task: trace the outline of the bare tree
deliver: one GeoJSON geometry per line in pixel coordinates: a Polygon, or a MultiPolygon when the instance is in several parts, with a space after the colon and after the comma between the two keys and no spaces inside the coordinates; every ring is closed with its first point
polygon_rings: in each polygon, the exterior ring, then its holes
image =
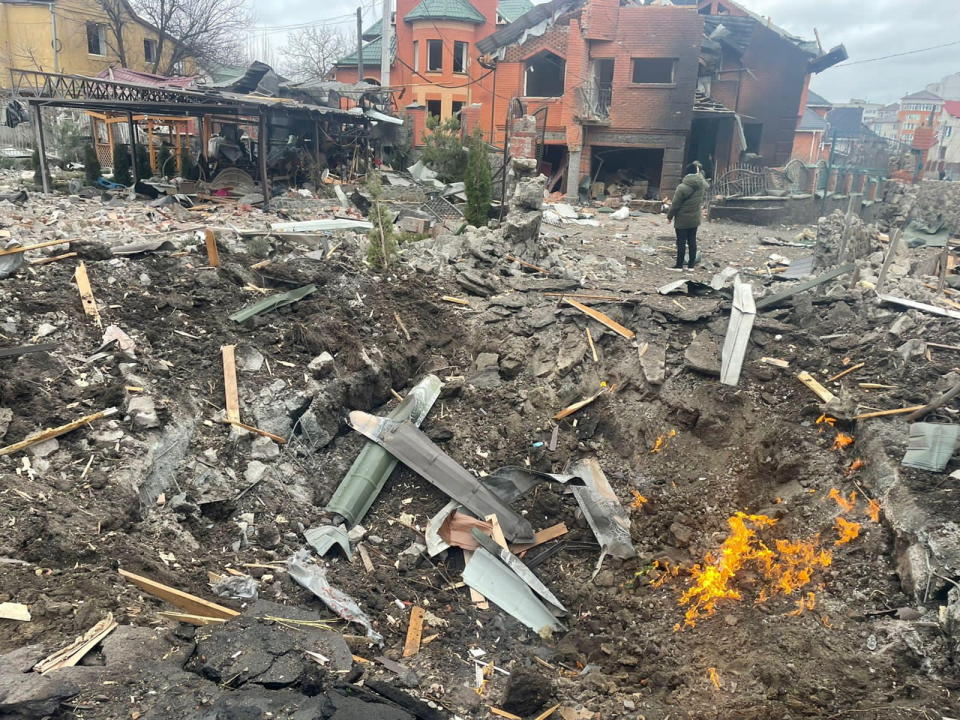
{"type": "Polygon", "coordinates": [[[336,62],[356,47],[345,30],[328,25],[322,26],[318,25],[298,30],[290,34],[286,45],[280,51],[284,59],[283,70],[294,79],[302,81],[312,79],[325,78],[336,62]]]}
{"type": "Polygon", "coordinates": [[[139,15],[159,30],[157,56],[152,72],[159,74],[172,75],[178,63],[188,58],[195,58],[199,63],[210,62],[237,64],[244,60],[244,45],[252,20],[247,0],[133,0],[133,6],[139,15]]]}
{"type": "Polygon", "coordinates": [[[130,10],[125,0],[96,0],[97,4],[107,18],[107,23],[110,32],[106,40],[108,46],[117,57],[122,67],[128,67],[124,37],[124,29],[130,19],[130,10]]]}

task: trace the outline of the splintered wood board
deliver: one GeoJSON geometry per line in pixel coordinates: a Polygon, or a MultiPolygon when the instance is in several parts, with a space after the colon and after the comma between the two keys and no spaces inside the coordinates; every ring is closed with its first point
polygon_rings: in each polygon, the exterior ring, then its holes
{"type": "Polygon", "coordinates": [[[804,385],[817,395],[823,403],[828,403],[836,397],[832,393],[811,376],[809,372],[803,371],[796,376],[804,385]]]}
{"type": "Polygon", "coordinates": [[[239,616],[239,612],[181,591],[150,579],[121,569],[118,571],[120,575],[131,582],[145,592],[189,613],[195,615],[212,618],[230,619],[239,616]]]}
{"type": "Polygon", "coordinates": [[[75,273],[75,281],[78,287],[84,312],[89,316],[93,318],[98,327],[102,327],[102,323],[96,301],[93,294],[85,264],[82,260],[77,267],[75,273]]]}
{"type": "Polygon", "coordinates": [[[627,339],[635,339],[636,333],[620,324],[605,314],[576,301],[564,296],[563,301],[604,325],[618,334],[627,339]]]}
{"type": "Polygon", "coordinates": [[[404,658],[416,655],[420,650],[422,637],[424,616],[424,608],[417,606],[412,607],[410,617],[403,653],[404,658]]]}
{"type": "Polygon", "coordinates": [[[221,347],[223,369],[225,397],[226,419],[228,423],[240,423],[240,410],[235,357],[235,345],[225,345],[221,347]]]}

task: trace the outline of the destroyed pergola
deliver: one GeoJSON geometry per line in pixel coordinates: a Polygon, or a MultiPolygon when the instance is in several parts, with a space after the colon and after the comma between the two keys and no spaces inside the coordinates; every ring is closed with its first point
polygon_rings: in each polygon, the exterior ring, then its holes
{"type": "MultiPolygon", "coordinates": [[[[309,127],[312,136],[314,157],[319,162],[322,137],[342,145],[356,145],[361,149],[360,156],[366,159],[371,119],[363,113],[310,104],[289,98],[263,96],[208,89],[186,90],[124,83],[98,78],[12,69],[10,73],[12,95],[30,104],[35,123],[36,140],[42,169],[43,190],[47,194],[51,191],[47,168],[46,146],[41,107],[67,108],[104,113],[125,113],[130,130],[132,152],[135,157],[137,140],[134,125],[134,114],[196,118],[202,128],[211,119],[227,118],[258,125],[258,143],[266,137],[267,143],[258,158],[265,207],[269,207],[270,185],[267,164],[271,128],[281,126],[287,129],[295,122],[309,127]]],[[[134,181],[139,180],[136,162],[132,162],[134,181]]]]}

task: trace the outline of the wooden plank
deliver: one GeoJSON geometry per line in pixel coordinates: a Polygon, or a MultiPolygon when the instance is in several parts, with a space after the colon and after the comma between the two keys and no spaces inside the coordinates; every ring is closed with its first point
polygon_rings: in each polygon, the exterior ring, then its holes
{"type": "Polygon", "coordinates": [[[89,316],[93,318],[98,327],[102,327],[102,323],[96,301],[93,294],[85,264],[82,260],[77,267],[75,273],[75,281],[78,287],[84,311],[89,316]]]}
{"type": "Polygon", "coordinates": [[[756,302],[756,310],[760,311],[777,304],[797,294],[809,290],[825,283],[835,278],[853,271],[855,268],[855,264],[847,264],[828,271],[817,277],[776,294],[761,299],[756,302]]]}
{"type": "Polygon", "coordinates": [[[519,544],[511,545],[509,549],[516,554],[533,548],[560,537],[569,531],[565,523],[560,523],[535,533],[533,543],[519,544]]]}
{"type": "Polygon", "coordinates": [[[827,403],[836,398],[833,394],[811,376],[809,372],[803,371],[796,376],[801,382],[818,396],[822,402],[827,403]]]}
{"type": "Polygon", "coordinates": [[[829,378],[828,378],[827,382],[832,382],[836,381],[849,374],[864,367],[866,362],[861,362],[846,369],[840,372],[829,378]]]}
{"type": "Polygon", "coordinates": [[[635,339],[636,333],[613,320],[613,319],[601,312],[587,306],[565,295],[563,301],[627,339],[635,339]]]}
{"type": "Polygon", "coordinates": [[[108,635],[119,626],[112,614],[108,614],[106,618],[100,621],[84,634],[76,638],[72,643],[42,660],[33,667],[34,671],[43,674],[61,668],[75,666],[82,658],[108,635]]]}
{"type": "Polygon", "coordinates": [[[561,420],[577,412],[587,406],[591,404],[607,391],[609,388],[603,388],[596,394],[569,406],[560,411],[552,417],[555,420],[561,420]]]}
{"type": "Polygon", "coordinates": [[[894,389],[898,386],[875,383],[864,382],[858,383],[858,387],[866,389],[894,389]]]}
{"type": "Polygon", "coordinates": [[[55,438],[89,424],[94,421],[111,416],[117,413],[117,408],[107,408],[107,409],[81,418],[61,426],[41,431],[23,440],[0,449],[0,456],[11,454],[27,448],[31,446],[49,439],[55,438]]]}
{"type": "Polygon", "coordinates": [[[495,513],[485,517],[485,520],[491,524],[491,536],[496,543],[502,548],[508,549],[508,545],[501,526],[495,513]]]}
{"type": "Polygon", "coordinates": [[[593,294],[574,294],[554,292],[544,292],[543,295],[548,297],[571,298],[578,300],[587,300],[609,302],[626,302],[630,299],[617,296],[593,294]]]}
{"type": "Polygon", "coordinates": [[[228,424],[235,426],[270,439],[279,444],[286,444],[287,440],[282,437],[239,421],[227,420],[228,424]]]}
{"type": "Polygon", "coordinates": [[[598,355],[592,336],[591,332],[589,327],[585,329],[589,347],[592,355],[592,357],[595,363],[599,364],[599,359],[598,355]]]}
{"type": "Polygon", "coordinates": [[[510,254],[506,254],[504,257],[511,262],[515,262],[522,266],[533,270],[543,274],[549,275],[549,271],[541,267],[532,264],[522,260],[510,254]]]}
{"type": "Polygon", "coordinates": [[[78,253],[74,252],[69,252],[64,254],[31,260],[29,262],[30,265],[44,265],[78,256],[78,253]]]}
{"type": "Polygon", "coordinates": [[[56,240],[30,245],[1,250],[0,251],[0,256],[16,254],[22,253],[31,250],[38,249],[63,244],[68,244],[73,241],[69,240],[56,240]]]}
{"type": "Polygon", "coordinates": [[[852,419],[858,420],[896,415],[908,413],[923,409],[926,406],[911,406],[913,407],[900,408],[888,410],[871,412],[857,415],[852,419]]]}
{"type": "Polygon", "coordinates": [[[880,302],[920,310],[928,313],[956,319],[960,319],[960,311],[943,309],[932,305],[894,296],[880,294],[878,293],[877,297],[880,302]]]}
{"type": "Polygon", "coordinates": [[[240,409],[236,370],[235,351],[236,345],[225,345],[221,347],[224,381],[226,420],[230,423],[240,423],[240,409]]]}
{"type": "Polygon", "coordinates": [[[0,348],[0,358],[11,357],[17,357],[28,354],[39,352],[47,352],[58,347],[59,343],[49,343],[45,344],[31,345],[3,348],[0,348]]]}
{"type": "Polygon", "coordinates": [[[208,264],[212,267],[220,267],[218,248],[214,231],[209,228],[204,229],[205,240],[205,244],[208,257],[208,264]]]}
{"type": "Polygon", "coordinates": [[[134,584],[146,593],[163,600],[191,614],[214,618],[229,619],[239,616],[239,612],[223,606],[213,603],[142,576],[121,569],[117,571],[120,575],[134,584]]]}
{"type": "Polygon", "coordinates": [[[204,626],[214,624],[218,624],[226,622],[225,618],[217,618],[178,612],[160,611],[158,615],[167,619],[197,626],[204,626]]]}
{"type": "Polygon", "coordinates": [[[467,306],[470,305],[469,301],[460,298],[449,296],[441,296],[441,300],[451,303],[467,306]]]}
{"type": "Polygon", "coordinates": [[[903,228],[898,228],[894,233],[889,245],[884,261],[879,274],[876,289],[877,293],[881,293],[884,287],[889,268],[892,263],[895,256],[902,237],[903,228]]]}
{"type": "Polygon", "coordinates": [[[374,572],[374,566],[370,557],[369,552],[363,543],[358,543],[357,549],[364,567],[367,572],[374,572]]]}
{"type": "Polygon", "coordinates": [[[535,718],[534,720],[546,720],[556,712],[560,708],[560,704],[556,704],[546,710],[535,718]]]}
{"type": "Polygon", "coordinates": [[[491,706],[489,709],[492,714],[506,719],[507,720],[524,720],[519,716],[515,715],[504,710],[491,706]]]}
{"type": "Polygon", "coordinates": [[[411,657],[419,653],[421,645],[424,615],[424,608],[414,605],[411,609],[410,618],[405,641],[402,657],[406,658],[411,657]]]}
{"type": "Polygon", "coordinates": [[[759,361],[765,364],[781,368],[787,368],[790,366],[790,362],[785,360],[769,357],[762,357],[759,361]]]}

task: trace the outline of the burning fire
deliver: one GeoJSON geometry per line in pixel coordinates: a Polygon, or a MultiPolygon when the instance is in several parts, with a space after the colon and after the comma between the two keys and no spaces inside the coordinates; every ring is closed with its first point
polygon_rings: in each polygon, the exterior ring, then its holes
{"type": "Polygon", "coordinates": [[[842,432],[837,432],[832,448],[834,450],[840,451],[850,445],[854,442],[854,438],[852,436],[842,432]]]}
{"type": "Polygon", "coordinates": [[[833,544],[836,546],[843,545],[855,539],[859,536],[861,527],[860,523],[845,520],[842,516],[835,519],[835,526],[839,536],[838,540],[833,544]]]}
{"type": "Polygon", "coordinates": [[[722,689],[720,680],[719,676],[715,667],[709,667],[708,670],[708,675],[710,680],[714,687],[718,689],[722,689]]]}
{"type": "Polygon", "coordinates": [[[860,458],[856,458],[845,471],[845,475],[849,477],[861,470],[865,466],[865,462],[860,458]]]}
{"type": "Polygon", "coordinates": [[[857,502],[857,491],[852,491],[848,499],[843,497],[843,496],[837,488],[832,488],[828,497],[836,501],[842,512],[844,514],[851,512],[856,506],[857,502]]]}
{"type": "Polygon", "coordinates": [[[799,616],[805,611],[812,611],[816,606],[816,595],[812,592],[808,592],[806,597],[801,597],[797,602],[797,608],[789,613],[786,614],[789,616],[799,616]]]}
{"type": "Polygon", "coordinates": [[[870,499],[866,513],[873,523],[880,523],[880,516],[881,506],[879,502],[874,499],[870,499]]]}
{"type": "Polygon", "coordinates": [[[750,566],[758,570],[770,584],[770,588],[761,590],[757,602],[763,602],[770,596],[781,594],[790,595],[811,582],[814,571],[819,567],[828,567],[833,559],[829,552],[818,549],[818,537],[811,542],[803,541],[775,540],[773,550],[758,537],[758,530],[771,527],[778,521],[763,515],[749,515],[739,512],[728,520],[731,532],[722,544],[716,557],[713,553],[706,554],[703,564],[695,565],[690,571],[694,584],[679,598],[679,605],[687,606],[683,626],[695,627],[698,620],[715,614],[718,601],[725,599],[742,600],[742,593],[733,585],[738,572],[750,566]]]}
{"type": "Polygon", "coordinates": [[[648,501],[648,499],[636,490],[631,490],[634,497],[633,501],[631,503],[630,507],[637,509],[642,508],[648,501]]]}
{"type": "Polygon", "coordinates": [[[671,431],[657,437],[654,447],[650,450],[650,454],[657,454],[664,450],[668,445],[668,440],[673,438],[679,433],[674,429],[669,430],[671,431]]]}
{"type": "MultiPolygon", "coordinates": [[[[817,418],[816,423],[818,425],[825,425],[834,428],[836,423],[836,418],[831,417],[825,414],[823,414],[817,418]]],[[[819,431],[822,433],[824,428],[822,426],[819,431]]]]}

